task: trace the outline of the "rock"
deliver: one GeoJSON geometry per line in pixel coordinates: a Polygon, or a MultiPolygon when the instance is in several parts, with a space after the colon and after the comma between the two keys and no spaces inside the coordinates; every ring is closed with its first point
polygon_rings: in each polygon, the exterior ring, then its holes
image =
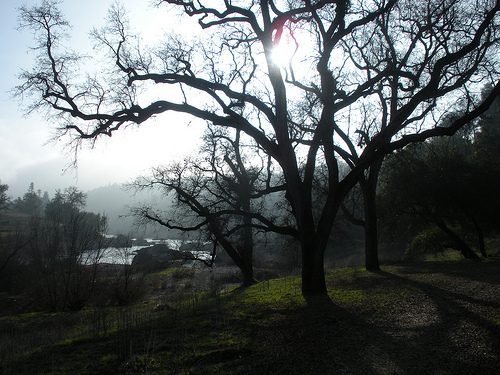
{"type": "Polygon", "coordinates": [[[137,250],[132,262],[132,266],[141,268],[145,268],[149,270],[169,267],[173,261],[181,261],[192,258],[192,254],[188,252],[183,252],[171,249],[165,244],[157,244],[137,250]]]}

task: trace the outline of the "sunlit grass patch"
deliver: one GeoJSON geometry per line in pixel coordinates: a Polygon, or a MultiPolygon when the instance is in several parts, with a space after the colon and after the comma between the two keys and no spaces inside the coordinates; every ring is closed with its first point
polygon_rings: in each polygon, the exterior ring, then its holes
{"type": "Polygon", "coordinates": [[[301,293],[301,280],[299,276],[289,276],[284,278],[267,280],[243,289],[236,290],[227,297],[227,305],[244,306],[250,306],[263,305],[273,307],[295,304],[301,304],[303,300],[301,293]]]}
{"type": "Polygon", "coordinates": [[[353,268],[347,267],[346,268],[336,269],[332,270],[327,273],[327,278],[341,278],[354,275],[360,272],[359,271],[353,268]]]}
{"type": "Polygon", "coordinates": [[[425,259],[422,260],[431,262],[440,261],[460,261],[464,260],[463,256],[461,255],[459,251],[449,249],[436,254],[428,254],[423,258],[425,259]]]}
{"type": "Polygon", "coordinates": [[[369,299],[375,298],[373,294],[366,290],[348,290],[343,289],[339,290],[334,290],[329,292],[330,297],[332,298],[333,302],[350,303],[357,302],[361,303],[369,299]]]}
{"type": "Polygon", "coordinates": [[[345,282],[350,282],[358,280],[359,278],[376,277],[378,276],[374,274],[367,272],[365,268],[352,268],[348,267],[346,268],[330,270],[326,274],[325,280],[328,287],[333,287],[337,284],[345,282]]]}
{"type": "MultiPolygon", "coordinates": [[[[343,269],[335,270],[329,273],[326,278],[328,289],[328,293],[333,303],[341,306],[344,305],[356,306],[365,309],[380,308],[401,297],[401,290],[388,293],[383,285],[387,282],[387,278],[383,272],[379,273],[368,272],[363,268],[356,269],[350,268],[343,269]],[[381,289],[377,287],[381,284],[381,289]]],[[[391,272],[391,267],[384,267],[385,272],[391,272]]]]}
{"type": "Polygon", "coordinates": [[[342,305],[348,304],[349,305],[363,305],[364,307],[377,308],[381,307],[399,298],[400,294],[394,293],[389,294],[385,293],[384,294],[369,290],[358,290],[340,289],[329,291],[329,296],[335,304],[342,305]]]}
{"type": "Polygon", "coordinates": [[[189,268],[183,267],[170,267],[163,270],[150,275],[151,276],[153,277],[159,275],[171,275],[178,279],[188,277],[194,277],[198,272],[199,274],[200,270],[195,268],[187,267],[189,268]]]}

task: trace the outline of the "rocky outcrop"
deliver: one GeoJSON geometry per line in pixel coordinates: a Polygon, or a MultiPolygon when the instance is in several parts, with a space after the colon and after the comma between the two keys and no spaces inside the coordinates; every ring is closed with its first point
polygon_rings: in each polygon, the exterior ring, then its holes
{"type": "Polygon", "coordinates": [[[193,254],[186,251],[172,250],[165,244],[154,244],[156,245],[148,246],[136,251],[132,262],[132,266],[149,270],[165,268],[169,267],[176,262],[181,264],[185,261],[193,258],[193,254]]]}

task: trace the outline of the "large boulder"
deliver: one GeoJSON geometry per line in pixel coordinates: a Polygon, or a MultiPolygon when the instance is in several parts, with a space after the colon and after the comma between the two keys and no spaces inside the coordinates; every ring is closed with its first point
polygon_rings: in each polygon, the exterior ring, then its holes
{"type": "Polygon", "coordinates": [[[157,244],[137,250],[132,262],[132,266],[148,269],[155,269],[166,268],[172,265],[173,262],[177,262],[181,263],[187,259],[192,258],[192,253],[170,249],[167,244],[157,244]]]}

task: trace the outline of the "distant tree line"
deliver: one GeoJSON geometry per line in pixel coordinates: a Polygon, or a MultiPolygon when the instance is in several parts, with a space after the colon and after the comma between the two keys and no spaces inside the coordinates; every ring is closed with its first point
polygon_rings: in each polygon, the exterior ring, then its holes
{"type": "Polygon", "coordinates": [[[98,287],[104,286],[100,282],[100,260],[107,245],[107,216],[84,211],[87,195],[72,186],[63,190],[57,190],[51,200],[47,192],[42,195],[40,191],[36,191],[32,182],[26,193],[21,197],[6,203],[7,210],[1,212],[0,251],[0,291],[19,296],[18,304],[27,306],[31,309],[66,310],[77,310],[98,299],[110,299],[110,296],[97,295],[103,292],[98,287]]]}

